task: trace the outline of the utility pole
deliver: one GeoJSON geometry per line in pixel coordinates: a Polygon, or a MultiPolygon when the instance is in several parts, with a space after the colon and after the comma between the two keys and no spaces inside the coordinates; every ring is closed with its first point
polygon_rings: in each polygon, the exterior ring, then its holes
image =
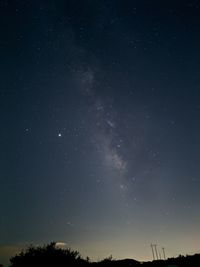
{"type": "Polygon", "coordinates": [[[156,259],[158,260],[159,259],[158,256],[157,248],[157,244],[155,244],[153,245],[155,249],[156,259]]]}
{"type": "Polygon", "coordinates": [[[161,260],[162,259],[161,254],[159,249],[158,255],[159,253],[159,259],[161,260]]]}
{"type": "Polygon", "coordinates": [[[153,244],[151,244],[152,253],[153,257],[153,260],[155,260],[154,249],[153,244]]]}
{"type": "Polygon", "coordinates": [[[166,260],[165,249],[166,248],[162,247],[164,260],[166,260]]]}

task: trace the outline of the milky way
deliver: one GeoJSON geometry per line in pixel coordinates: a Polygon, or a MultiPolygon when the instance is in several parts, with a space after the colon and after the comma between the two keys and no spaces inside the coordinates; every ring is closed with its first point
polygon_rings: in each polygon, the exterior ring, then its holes
{"type": "Polygon", "coordinates": [[[199,64],[200,60],[199,47],[200,13],[198,1],[164,1],[129,0],[97,1],[93,0],[77,1],[72,0],[48,1],[5,1],[0,2],[1,38],[0,50],[1,56],[1,74],[0,107],[1,111],[0,192],[1,203],[0,232],[0,262],[7,262],[9,256],[29,244],[41,244],[54,241],[61,246],[69,246],[94,259],[101,259],[111,254],[116,258],[133,258],[141,260],[152,259],[150,243],[158,243],[158,249],[165,246],[167,257],[199,252],[200,197],[199,192],[200,181],[199,177],[200,95],[199,64]]]}

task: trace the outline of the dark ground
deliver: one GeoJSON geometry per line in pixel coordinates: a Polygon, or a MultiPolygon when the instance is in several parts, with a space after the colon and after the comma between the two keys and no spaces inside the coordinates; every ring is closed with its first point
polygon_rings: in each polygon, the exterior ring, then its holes
{"type": "Polygon", "coordinates": [[[176,258],[172,258],[165,260],[157,260],[150,262],[140,262],[132,259],[116,260],[112,259],[112,257],[107,258],[99,262],[91,262],[89,258],[83,259],[78,251],[74,251],[70,249],[63,249],[56,246],[55,242],[49,244],[42,247],[38,247],[30,246],[24,251],[15,256],[10,259],[10,267],[36,267],[45,266],[54,267],[52,266],[61,267],[67,266],[80,267],[135,267],[139,266],[143,267],[149,267],[153,266],[158,267],[173,267],[177,266],[181,267],[188,266],[193,266],[195,267],[200,266],[200,254],[190,255],[184,256],[180,255],[180,256],[176,258]]]}

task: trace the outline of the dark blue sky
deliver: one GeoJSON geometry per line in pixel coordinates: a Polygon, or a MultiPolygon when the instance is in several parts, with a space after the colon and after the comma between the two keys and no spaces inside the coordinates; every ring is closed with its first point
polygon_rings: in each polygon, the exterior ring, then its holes
{"type": "Polygon", "coordinates": [[[1,182],[0,191],[0,241],[1,261],[27,244],[42,244],[53,240],[65,243],[69,246],[94,259],[101,259],[111,254],[116,258],[128,257],[142,260],[151,259],[150,242],[166,247],[166,256],[175,256],[181,254],[199,252],[200,197],[199,193],[200,123],[200,8],[199,1],[189,1],[102,0],[16,1],[1,0],[0,5],[0,29],[1,33],[0,50],[1,61],[0,112],[1,123],[0,178],[1,182]]]}

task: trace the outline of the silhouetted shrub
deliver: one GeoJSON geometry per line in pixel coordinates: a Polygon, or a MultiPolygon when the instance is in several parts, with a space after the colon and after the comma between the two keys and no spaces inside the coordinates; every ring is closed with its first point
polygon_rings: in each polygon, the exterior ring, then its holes
{"type": "Polygon", "coordinates": [[[56,243],[53,242],[49,244],[42,247],[37,247],[31,246],[26,249],[26,250],[15,256],[10,259],[11,264],[10,267],[41,267],[39,266],[48,267],[61,267],[74,266],[72,267],[79,266],[84,266],[88,264],[87,261],[83,260],[80,255],[79,252],[71,250],[72,249],[63,249],[56,246],[56,243]]]}

